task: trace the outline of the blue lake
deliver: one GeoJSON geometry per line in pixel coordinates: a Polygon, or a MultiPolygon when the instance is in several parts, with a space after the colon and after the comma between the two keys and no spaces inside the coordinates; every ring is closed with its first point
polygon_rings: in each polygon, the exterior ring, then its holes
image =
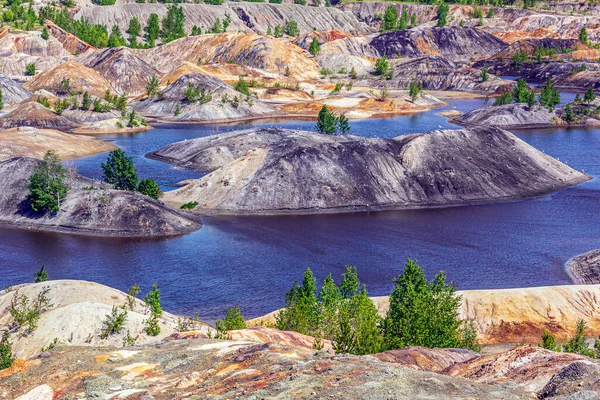
{"type": "MultiPolygon", "coordinates": [[[[400,273],[406,258],[416,258],[430,277],[442,268],[461,290],[565,284],[571,283],[563,264],[574,255],[600,247],[600,185],[596,179],[544,198],[512,203],[433,210],[365,213],[319,216],[253,217],[205,217],[203,229],[189,235],[166,239],[136,239],[88,238],[79,236],[0,229],[0,287],[32,280],[33,272],[44,263],[52,278],[85,279],[124,289],[136,282],[146,291],[156,281],[162,291],[163,305],[168,311],[193,315],[197,310],[203,319],[212,320],[223,315],[226,308],[238,303],[247,318],[264,314],[284,305],[284,294],[296,279],[300,279],[305,268],[310,267],[321,281],[330,272],[337,279],[347,263],[356,266],[371,295],[386,295],[392,290],[392,279],[400,273]]],[[[165,190],[173,189],[170,185],[184,179],[198,177],[200,173],[178,169],[166,164],[144,158],[144,154],[173,142],[255,125],[313,129],[314,121],[264,121],[241,125],[213,126],[165,126],[132,136],[105,135],[104,139],[113,141],[133,157],[141,177],[154,177],[165,190]]],[[[595,177],[600,176],[600,131],[596,129],[553,129],[515,132],[520,138],[551,155],[595,177]]],[[[437,109],[416,115],[351,122],[353,135],[386,137],[452,127],[437,109]]],[[[100,178],[100,164],[107,157],[103,154],[75,161],[79,172],[92,177],[100,178]]],[[[447,107],[465,111],[481,106],[484,100],[455,100],[447,107]]]]}

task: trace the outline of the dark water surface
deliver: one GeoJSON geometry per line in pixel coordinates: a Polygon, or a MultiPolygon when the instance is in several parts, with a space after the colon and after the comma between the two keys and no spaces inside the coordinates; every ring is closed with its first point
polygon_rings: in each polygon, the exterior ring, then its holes
{"type": "MultiPolygon", "coordinates": [[[[205,226],[195,233],[171,239],[143,239],[88,238],[76,236],[0,229],[0,286],[32,280],[32,274],[44,262],[52,278],[87,279],[123,289],[134,283],[140,284],[145,292],[155,281],[161,286],[164,307],[171,312],[192,314],[198,310],[204,319],[211,320],[222,315],[228,306],[239,303],[246,317],[258,316],[283,305],[283,296],[295,279],[300,279],[305,268],[310,267],[321,280],[331,271],[337,279],[345,264],[356,265],[371,295],[387,295],[392,289],[392,278],[399,274],[407,257],[416,258],[430,277],[442,268],[461,290],[565,284],[572,282],[564,270],[564,262],[572,256],[600,246],[600,184],[595,180],[544,198],[513,203],[434,210],[366,213],[321,216],[249,217],[213,217],[204,219],[205,226]]],[[[105,136],[134,157],[141,177],[154,177],[167,191],[174,182],[201,175],[144,158],[144,154],[172,142],[240,128],[240,124],[227,126],[191,126],[163,127],[133,136],[105,136]]],[[[551,155],[595,177],[600,175],[600,130],[571,129],[515,132],[520,138],[551,155]]],[[[351,122],[353,134],[387,137],[451,127],[438,109],[413,116],[351,122]]],[[[105,154],[77,160],[76,164],[81,174],[100,178],[99,164],[106,158],[105,154]]],[[[258,125],[312,128],[315,122],[299,121],[270,121],[253,123],[258,125]]],[[[449,106],[463,111],[481,106],[483,100],[459,100],[449,106]]]]}

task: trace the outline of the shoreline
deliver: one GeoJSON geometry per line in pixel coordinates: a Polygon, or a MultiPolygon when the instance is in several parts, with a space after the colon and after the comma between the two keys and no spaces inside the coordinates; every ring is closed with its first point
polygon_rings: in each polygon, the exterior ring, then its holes
{"type": "Polygon", "coordinates": [[[596,249],[591,251],[577,255],[569,259],[565,264],[565,271],[573,281],[577,284],[583,285],[600,284],[600,249],[596,249]]]}

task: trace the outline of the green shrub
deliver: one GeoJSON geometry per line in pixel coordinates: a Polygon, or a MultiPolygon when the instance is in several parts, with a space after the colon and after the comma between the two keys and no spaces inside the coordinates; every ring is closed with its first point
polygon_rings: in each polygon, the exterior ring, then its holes
{"type": "Polygon", "coordinates": [[[239,76],[238,80],[239,81],[235,84],[234,89],[241,93],[247,95],[245,96],[250,96],[250,93],[248,85],[245,80],[243,76],[239,76]]]}
{"type": "Polygon", "coordinates": [[[141,180],[138,186],[138,190],[139,192],[148,196],[154,199],[158,199],[162,195],[162,191],[158,185],[152,178],[141,180]]]}
{"type": "Polygon", "coordinates": [[[12,353],[12,345],[9,339],[9,334],[6,330],[2,334],[2,338],[0,341],[0,371],[11,367],[15,359],[12,353]]]}
{"type": "Polygon", "coordinates": [[[34,76],[36,73],[36,67],[34,63],[28,63],[26,66],[25,71],[25,75],[28,76],[34,76]]]}
{"type": "Polygon", "coordinates": [[[123,327],[127,319],[127,311],[123,309],[118,308],[117,306],[112,306],[111,314],[107,314],[104,323],[105,326],[100,336],[102,339],[106,339],[110,335],[115,333],[119,333],[123,327]]]}
{"type": "Polygon", "coordinates": [[[17,326],[27,326],[27,331],[30,332],[36,329],[40,318],[41,314],[47,311],[53,307],[47,295],[50,289],[48,288],[43,288],[38,294],[36,298],[32,301],[24,295],[20,295],[17,289],[11,300],[11,305],[9,311],[17,326]]]}
{"type": "Polygon", "coordinates": [[[192,202],[189,202],[184,204],[180,206],[180,209],[185,210],[193,210],[198,204],[197,200],[192,202]]]}
{"type": "Polygon", "coordinates": [[[247,326],[242,315],[240,310],[237,305],[233,307],[228,309],[224,320],[216,320],[215,327],[217,331],[217,338],[225,338],[226,332],[232,330],[246,329],[247,326]]]}

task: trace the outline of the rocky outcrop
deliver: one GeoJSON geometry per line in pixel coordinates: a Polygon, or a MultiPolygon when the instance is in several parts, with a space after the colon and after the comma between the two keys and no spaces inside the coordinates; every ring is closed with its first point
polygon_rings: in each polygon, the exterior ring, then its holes
{"type": "Polygon", "coordinates": [[[583,284],[600,284],[600,250],[594,250],[575,257],[569,260],[566,265],[567,269],[575,278],[578,283],[583,284]]]}
{"type": "Polygon", "coordinates": [[[514,56],[518,52],[526,52],[529,57],[535,57],[534,52],[537,48],[556,51],[554,58],[560,57],[562,55],[560,54],[569,55],[575,50],[589,50],[589,47],[583,44],[577,39],[561,39],[544,38],[540,39],[524,39],[516,41],[498,53],[492,56],[493,59],[508,59],[514,56]]]}
{"type": "Polygon", "coordinates": [[[13,80],[5,76],[0,75],[0,89],[2,92],[3,102],[5,106],[12,104],[21,102],[32,96],[32,93],[24,88],[13,80]]]}
{"type": "Polygon", "coordinates": [[[4,116],[0,118],[0,129],[18,128],[26,126],[30,127],[39,128],[63,130],[69,130],[75,128],[77,124],[62,116],[55,113],[44,106],[34,101],[30,101],[17,105],[16,108],[4,116]]]}
{"type": "Polygon", "coordinates": [[[56,152],[62,160],[68,160],[109,151],[115,149],[115,146],[105,141],[90,137],[67,134],[56,130],[21,127],[0,131],[0,160],[5,160],[16,157],[32,157],[41,159],[48,150],[52,150],[56,152]]]}
{"type": "Polygon", "coordinates": [[[319,76],[319,68],[315,61],[307,56],[308,53],[297,46],[271,37],[261,36],[254,34],[228,34],[214,34],[186,37],[155,48],[148,51],[140,51],[139,56],[161,71],[166,73],[187,61],[194,64],[201,63],[219,63],[223,64],[231,62],[279,74],[282,78],[288,71],[290,76],[297,78],[315,78],[319,76]]]}
{"type": "Polygon", "coordinates": [[[469,60],[470,58],[487,57],[492,55],[507,47],[506,43],[490,34],[473,28],[463,27],[420,27],[411,29],[387,33],[376,36],[370,43],[380,54],[392,58],[399,56],[413,58],[425,56],[441,56],[453,60],[469,60]]]}
{"type": "Polygon", "coordinates": [[[115,91],[120,94],[125,94],[129,96],[135,96],[145,93],[145,88],[151,76],[156,75],[159,79],[162,74],[156,70],[149,64],[133,54],[127,47],[119,47],[117,48],[110,48],[88,53],[78,61],[85,66],[93,69],[100,73],[110,84],[115,91]]]}
{"type": "Polygon", "coordinates": [[[96,71],[73,61],[68,61],[49,70],[43,72],[37,75],[31,80],[24,84],[25,88],[34,91],[42,89],[55,93],[59,91],[59,85],[63,79],[69,79],[70,85],[70,90],[75,90],[82,93],[87,90],[91,96],[104,97],[106,90],[114,91],[109,82],[96,71]]]}
{"type": "Polygon", "coordinates": [[[199,122],[232,119],[240,119],[273,112],[272,108],[262,102],[253,99],[249,101],[241,93],[234,90],[231,86],[227,85],[218,78],[198,73],[190,73],[178,79],[161,92],[160,96],[146,99],[132,105],[134,109],[146,115],[164,118],[174,121],[195,121],[199,122]],[[199,101],[193,102],[186,100],[184,94],[189,85],[205,90],[212,96],[209,102],[203,103],[199,101]]]}
{"type": "Polygon", "coordinates": [[[555,375],[541,391],[538,397],[540,399],[565,398],[600,398],[600,365],[586,360],[580,360],[569,365],[555,375]]]}
{"type": "Polygon", "coordinates": [[[519,103],[505,105],[495,106],[489,106],[470,111],[457,118],[453,119],[452,122],[463,126],[469,126],[480,125],[493,126],[505,129],[511,129],[541,127],[549,127],[565,123],[557,115],[555,111],[548,111],[546,107],[537,106],[529,107],[527,104],[519,103]]]}
{"type": "Polygon", "coordinates": [[[314,38],[316,37],[320,44],[322,45],[326,43],[341,39],[349,38],[354,37],[347,32],[336,30],[321,30],[319,31],[313,31],[302,35],[293,40],[294,44],[306,50],[309,50],[310,45],[314,38]]]}
{"type": "Polygon", "coordinates": [[[60,211],[39,214],[30,209],[27,199],[29,192],[27,188],[28,180],[39,160],[28,158],[14,158],[0,162],[0,225],[43,231],[53,231],[98,236],[130,236],[134,237],[153,236],[169,236],[187,233],[199,229],[201,225],[200,218],[171,209],[160,201],[152,199],[139,193],[115,190],[109,185],[80,176],[75,171],[71,171],[68,178],[71,188],[67,197],[60,205],[60,211]]]}
{"type": "Polygon", "coordinates": [[[423,134],[401,136],[394,139],[382,139],[324,135],[312,132],[275,129],[252,129],[174,143],[147,156],[182,167],[207,171],[219,168],[200,179],[187,182],[186,186],[166,194],[165,201],[176,206],[192,201],[199,202],[197,212],[223,214],[283,214],[326,213],[371,210],[429,208],[497,202],[529,198],[553,192],[586,181],[589,177],[536,150],[508,132],[493,128],[475,128],[458,131],[435,131],[423,134]]]}

